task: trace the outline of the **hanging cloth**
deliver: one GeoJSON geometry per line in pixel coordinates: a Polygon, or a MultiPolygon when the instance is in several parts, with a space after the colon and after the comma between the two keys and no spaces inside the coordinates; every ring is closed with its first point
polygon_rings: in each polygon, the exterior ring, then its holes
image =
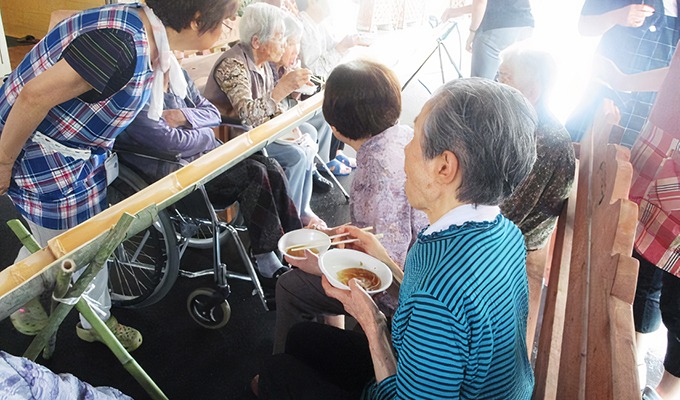
{"type": "Polygon", "coordinates": [[[165,28],[161,21],[148,6],[143,5],[144,11],[151,25],[158,54],[159,61],[153,73],[153,79],[149,104],[148,118],[157,122],[162,115],[165,89],[164,86],[164,76],[167,71],[169,78],[169,87],[172,93],[182,98],[187,97],[187,83],[179,63],[170,48],[165,28]]]}

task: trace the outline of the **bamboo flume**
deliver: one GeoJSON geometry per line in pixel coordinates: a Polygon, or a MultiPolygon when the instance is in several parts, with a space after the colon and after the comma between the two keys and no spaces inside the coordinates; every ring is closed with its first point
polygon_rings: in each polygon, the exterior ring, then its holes
{"type": "Polygon", "coordinates": [[[165,208],[192,192],[198,185],[203,184],[278,138],[310,117],[321,105],[323,94],[319,93],[271,120],[228,142],[177,171],[160,180],[141,191],[49,241],[48,245],[32,255],[0,272],[0,320],[6,317],[47,288],[51,289],[51,281],[45,278],[60,267],[62,258],[70,257],[78,268],[87,265],[101,245],[105,233],[114,226],[124,213],[128,213],[136,217],[128,232],[128,237],[150,226],[158,210],[165,208]]]}

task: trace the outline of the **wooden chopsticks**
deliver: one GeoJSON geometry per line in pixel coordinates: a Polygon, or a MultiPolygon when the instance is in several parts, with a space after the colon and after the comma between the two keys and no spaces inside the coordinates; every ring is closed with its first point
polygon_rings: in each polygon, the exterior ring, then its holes
{"type": "MultiPolygon", "coordinates": [[[[325,241],[317,241],[313,242],[307,243],[301,245],[289,247],[286,251],[297,251],[310,249],[322,245],[326,243],[325,241]]],[[[355,237],[354,239],[349,239],[336,242],[331,242],[331,246],[358,241],[355,237]]],[[[330,240],[346,236],[350,233],[348,232],[340,234],[334,235],[329,237],[330,240]]],[[[370,226],[369,227],[361,228],[362,231],[370,231],[374,227],[370,226]]],[[[377,234],[376,237],[380,238],[384,236],[381,234],[377,234]]]]}

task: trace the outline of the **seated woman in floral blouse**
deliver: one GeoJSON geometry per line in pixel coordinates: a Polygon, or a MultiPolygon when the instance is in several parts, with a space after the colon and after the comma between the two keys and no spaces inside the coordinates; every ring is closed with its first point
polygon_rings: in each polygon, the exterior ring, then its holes
{"type": "MultiPolygon", "coordinates": [[[[237,118],[251,126],[257,126],[280,114],[282,110],[280,102],[294,91],[309,84],[310,71],[306,69],[299,69],[288,72],[275,84],[273,72],[270,63],[279,61],[285,49],[285,37],[284,13],[280,8],[264,3],[256,3],[246,7],[239,24],[240,42],[220,56],[216,62],[208,78],[204,92],[205,97],[216,106],[223,116],[237,118]]],[[[325,227],[325,223],[311,210],[310,203],[312,191],[312,176],[314,156],[317,150],[314,146],[298,146],[274,142],[267,146],[268,154],[278,161],[284,169],[289,182],[289,195],[295,204],[304,225],[325,227]]]]}
{"type": "MultiPolygon", "coordinates": [[[[406,177],[404,171],[404,148],[414,135],[410,127],[397,123],[401,112],[401,96],[400,85],[395,73],[382,64],[364,60],[358,60],[337,66],[327,80],[324,97],[323,114],[338,139],[355,149],[357,153],[357,168],[351,185],[350,212],[351,223],[360,227],[373,226],[374,232],[384,234],[382,242],[390,255],[400,266],[404,265],[407,251],[415,240],[417,233],[428,224],[424,213],[414,210],[408,202],[404,190],[406,177]]],[[[323,294],[320,276],[305,272],[301,269],[295,269],[279,278],[276,291],[277,315],[274,353],[283,351],[287,333],[292,326],[299,322],[312,319],[317,316],[340,315],[345,313],[341,303],[323,294]]],[[[388,316],[396,307],[396,296],[377,295],[377,299],[388,316]]],[[[303,262],[317,265],[317,257],[308,252],[309,258],[303,262]]]]}

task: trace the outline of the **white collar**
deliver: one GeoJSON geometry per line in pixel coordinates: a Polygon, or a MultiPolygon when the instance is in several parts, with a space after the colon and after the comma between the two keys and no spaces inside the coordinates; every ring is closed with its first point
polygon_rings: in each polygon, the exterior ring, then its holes
{"type": "Polygon", "coordinates": [[[149,103],[148,118],[155,121],[159,120],[163,110],[164,94],[165,90],[164,85],[164,74],[169,71],[169,87],[171,92],[177,96],[184,98],[187,96],[187,83],[179,63],[170,48],[165,28],[161,21],[148,6],[143,5],[143,8],[152,28],[159,59],[159,65],[153,70],[153,79],[149,103]]]}
{"type": "Polygon", "coordinates": [[[443,231],[454,225],[462,225],[466,222],[493,222],[500,213],[500,208],[496,206],[481,205],[475,206],[471,204],[464,204],[449,211],[440,218],[429,226],[423,233],[425,236],[436,232],[443,231]]]}

